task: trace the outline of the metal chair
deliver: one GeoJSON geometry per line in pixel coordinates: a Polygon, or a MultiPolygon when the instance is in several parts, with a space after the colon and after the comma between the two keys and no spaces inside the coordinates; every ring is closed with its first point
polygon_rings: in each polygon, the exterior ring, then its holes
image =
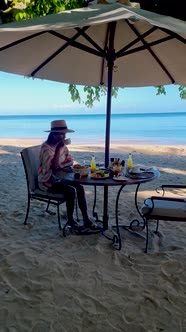
{"type": "Polygon", "coordinates": [[[30,208],[30,201],[33,200],[38,200],[47,203],[47,206],[46,211],[51,214],[55,214],[49,211],[49,205],[51,204],[57,206],[57,213],[59,229],[60,230],[62,229],[61,224],[60,218],[59,207],[62,203],[66,202],[64,195],[53,192],[48,193],[38,188],[38,173],[39,159],[40,145],[36,146],[34,146],[26,148],[25,148],[21,151],[21,155],[24,167],[26,177],[28,198],[27,209],[24,223],[26,226],[30,208]]]}
{"type": "Polygon", "coordinates": [[[149,229],[148,225],[150,220],[157,220],[155,233],[159,232],[158,231],[159,223],[160,220],[165,221],[186,222],[186,198],[176,197],[171,197],[165,196],[165,191],[170,190],[186,189],[186,186],[182,185],[163,185],[157,189],[158,193],[161,188],[162,192],[162,196],[153,196],[146,199],[145,200],[141,210],[145,222],[146,234],[146,242],[145,253],[147,253],[148,249],[149,229]]]}

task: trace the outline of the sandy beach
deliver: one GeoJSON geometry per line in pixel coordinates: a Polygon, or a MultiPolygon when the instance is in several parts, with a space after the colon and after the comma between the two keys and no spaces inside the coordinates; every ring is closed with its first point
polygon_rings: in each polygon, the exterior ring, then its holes
{"type": "MultiPolygon", "coordinates": [[[[145,242],[143,236],[135,236],[126,231],[121,231],[123,248],[120,252],[113,249],[111,242],[99,234],[86,236],[69,235],[64,239],[58,231],[57,217],[46,213],[44,204],[36,201],[32,203],[27,227],[23,225],[27,204],[27,194],[26,183],[20,153],[23,147],[40,144],[41,140],[0,139],[0,167],[1,183],[0,218],[1,222],[0,233],[0,332],[135,332],[186,332],[186,223],[160,222],[159,237],[152,232],[148,255],[143,253],[145,242]]],[[[139,206],[148,195],[155,194],[155,188],[164,183],[186,184],[186,146],[168,146],[137,144],[122,144],[112,146],[110,156],[127,159],[128,153],[132,151],[134,163],[157,167],[160,172],[161,176],[157,180],[142,185],[139,194],[139,206]]],[[[122,193],[119,205],[120,222],[127,224],[137,216],[134,204],[134,186],[128,186],[122,193]]],[[[96,156],[98,162],[104,161],[104,146],[70,145],[69,149],[77,162],[90,161],[92,154],[96,156]]],[[[109,223],[113,225],[115,214],[114,205],[118,188],[112,188],[109,192],[109,223]]],[[[101,187],[98,191],[97,213],[102,216],[103,194],[101,187]]],[[[93,188],[86,186],[86,190],[90,216],[93,200],[93,188]]],[[[66,222],[66,214],[65,205],[61,205],[61,212],[62,223],[66,222]]],[[[155,226],[152,222],[150,227],[153,232],[155,226]]]]}

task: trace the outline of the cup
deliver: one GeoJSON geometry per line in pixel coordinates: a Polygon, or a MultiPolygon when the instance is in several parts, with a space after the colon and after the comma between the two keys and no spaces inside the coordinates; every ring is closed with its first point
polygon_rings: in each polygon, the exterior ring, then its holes
{"type": "Polygon", "coordinates": [[[66,138],[65,141],[65,145],[67,145],[71,144],[71,139],[70,138],[66,138]]]}
{"type": "Polygon", "coordinates": [[[121,162],[121,166],[124,167],[125,165],[125,160],[122,160],[121,162]]]}
{"type": "Polygon", "coordinates": [[[140,171],[140,166],[138,165],[134,165],[136,166],[133,166],[131,170],[132,170],[133,173],[139,173],[140,171]]]}
{"type": "Polygon", "coordinates": [[[115,165],[117,166],[113,166],[113,175],[117,177],[123,173],[123,168],[120,164],[119,166],[115,165]]]}

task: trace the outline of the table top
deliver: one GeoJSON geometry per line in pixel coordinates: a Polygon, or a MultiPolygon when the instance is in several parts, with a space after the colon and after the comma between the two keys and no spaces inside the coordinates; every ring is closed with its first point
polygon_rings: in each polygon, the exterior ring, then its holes
{"type": "Polygon", "coordinates": [[[110,177],[108,178],[91,178],[90,174],[89,173],[88,177],[75,178],[74,176],[74,172],[68,172],[61,170],[56,170],[55,175],[60,179],[64,179],[67,183],[72,184],[92,185],[93,186],[117,186],[128,185],[139,184],[152,181],[159,177],[160,175],[159,171],[155,169],[151,169],[150,171],[144,172],[143,173],[143,178],[138,177],[137,175],[133,175],[133,178],[127,177],[126,176],[124,180],[117,181],[110,177]]]}

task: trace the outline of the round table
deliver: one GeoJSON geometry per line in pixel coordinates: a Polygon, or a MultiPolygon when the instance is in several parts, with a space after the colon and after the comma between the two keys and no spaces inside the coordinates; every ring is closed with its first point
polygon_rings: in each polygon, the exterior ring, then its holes
{"type": "MultiPolygon", "coordinates": [[[[138,207],[137,200],[137,195],[140,185],[144,183],[152,181],[158,178],[160,175],[159,171],[155,169],[151,169],[142,173],[138,176],[139,175],[132,175],[124,177],[124,180],[115,180],[111,177],[107,178],[91,178],[91,173],[86,177],[76,178],[73,171],[65,171],[61,169],[55,172],[55,175],[65,183],[73,186],[79,184],[83,185],[94,186],[94,197],[93,212],[93,216],[98,219],[96,211],[95,213],[96,199],[96,187],[99,186],[104,187],[103,215],[103,221],[102,219],[103,227],[103,232],[108,229],[108,222],[109,218],[108,213],[108,187],[118,186],[120,187],[117,194],[116,199],[115,207],[116,225],[116,231],[117,233],[113,236],[112,240],[114,245],[116,249],[121,250],[121,240],[118,221],[118,210],[119,198],[122,191],[125,186],[132,185],[136,185],[135,196],[135,204],[137,211],[141,217],[143,220],[143,218],[138,207]]],[[[112,239],[110,237],[106,236],[108,239],[112,239]]]]}

